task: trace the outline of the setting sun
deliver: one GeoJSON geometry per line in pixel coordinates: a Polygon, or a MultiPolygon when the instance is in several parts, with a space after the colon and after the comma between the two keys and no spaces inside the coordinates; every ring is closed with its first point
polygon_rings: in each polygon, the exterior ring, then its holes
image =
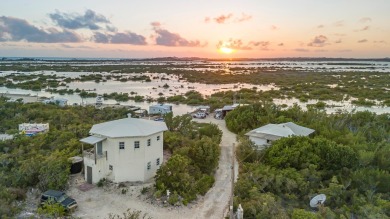
{"type": "Polygon", "coordinates": [[[222,47],[218,50],[222,53],[227,54],[231,54],[234,50],[231,48],[226,47],[222,47]]]}

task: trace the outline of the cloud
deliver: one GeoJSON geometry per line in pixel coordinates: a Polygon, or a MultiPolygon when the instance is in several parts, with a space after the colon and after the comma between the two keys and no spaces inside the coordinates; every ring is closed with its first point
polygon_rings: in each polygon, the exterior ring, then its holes
{"type": "Polygon", "coordinates": [[[354,50],[349,49],[346,49],[342,50],[335,50],[338,52],[352,52],[354,50]]]}
{"type": "Polygon", "coordinates": [[[319,35],[317,36],[309,43],[306,45],[313,47],[322,47],[328,44],[328,42],[327,44],[328,38],[326,36],[322,35],[319,35]]]}
{"type": "Polygon", "coordinates": [[[215,19],[213,20],[219,24],[221,24],[225,23],[225,22],[233,17],[233,14],[231,13],[227,15],[221,15],[217,17],[213,18],[215,19]]]}
{"type": "Polygon", "coordinates": [[[222,41],[219,41],[217,45],[218,50],[219,49],[223,47],[227,47],[236,50],[252,50],[252,47],[248,44],[245,45],[242,41],[241,39],[230,39],[230,40],[226,42],[222,41]]]}
{"type": "Polygon", "coordinates": [[[262,50],[269,50],[270,42],[268,41],[258,41],[256,42],[252,41],[248,43],[250,44],[248,45],[254,45],[252,46],[257,47],[261,49],[262,50]]]}
{"type": "Polygon", "coordinates": [[[122,44],[141,45],[145,45],[147,44],[146,39],[144,36],[131,32],[127,32],[110,34],[98,32],[95,32],[93,38],[94,42],[98,43],[111,44],[122,44]]]}
{"type": "Polygon", "coordinates": [[[155,35],[151,36],[154,38],[157,45],[167,46],[172,47],[203,47],[207,45],[207,43],[201,44],[202,43],[198,40],[193,41],[185,39],[178,34],[177,33],[173,33],[167,30],[162,28],[160,23],[158,22],[152,22],[151,24],[155,33],[155,35]]]}
{"type": "Polygon", "coordinates": [[[1,16],[0,18],[1,30],[0,41],[23,41],[39,43],[52,43],[75,42],[81,42],[82,40],[80,36],[73,31],[65,30],[60,31],[60,30],[53,28],[49,28],[45,29],[41,28],[38,28],[24,20],[18,18],[1,16]]]}
{"type": "Polygon", "coordinates": [[[144,36],[140,35],[131,32],[128,32],[124,33],[115,33],[111,38],[111,43],[114,44],[126,44],[141,45],[145,45],[147,44],[144,36]]]}
{"type": "Polygon", "coordinates": [[[73,46],[66,44],[61,44],[61,47],[65,48],[74,49],[74,48],[77,49],[94,49],[92,47],[86,46],[73,46]]]}
{"type": "Polygon", "coordinates": [[[336,21],[336,22],[332,24],[337,27],[341,27],[344,26],[344,21],[342,20],[338,21],[336,21]]]}
{"type": "Polygon", "coordinates": [[[219,41],[217,45],[218,50],[219,49],[223,47],[227,47],[236,50],[248,50],[257,49],[255,48],[262,50],[269,50],[270,42],[268,41],[251,41],[247,43],[245,43],[240,39],[230,39],[227,41],[219,41]]]}
{"type": "Polygon", "coordinates": [[[232,13],[228,13],[230,14],[223,14],[219,16],[213,18],[209,17],[205,17],[204,20],[205,23],[208,23],[212,21],[212,20],[219,24],[232,23],[238,23],[247,21],[252,19],[252,16],[247,14],[243,13],[242,12],[240,16],[236,16],[232,13]]]}
{"type": "MultiPolygon", "coordinates": [[[[104,16],[93,11],[88,9],[85,13],[86,14],[82,15],[77,13],[61,13],[57,9],[55,13],[49,14],[49,17],[59,26],[63,28],[72,29],[81,29],[83,28],[93,30],[97,30],[104,29],[98,24],[110,24],[111,22],[104,16]]],[[[109,30],[115,29],[111,26],[105,26],[105,29],[109,30]]]]}
{"type": "Polygon", "coordinates": [[[302,48],[297,48],[292,51],[301,52],[310,52],[310,50],[302,48]]]}
{"type": "Polygon", "coordinates": [[[242,12],[241,17],[236,18],[235,21],[238,22],[242,22],[247,21],[252,19],[252,16],[250,15],[248,15],[244,13],[243,14],[242,12]]]}
{"type": "Polygon", "coordinates": [[[368,23],[372,21],[373,20],[369,17],[364,17],[359,20],[361,23],[368,23]]]}
{"type": "Polygon", "coordinates": [[[313,51],[317,52],[328,52],[328,50],[320,49],[318,49],[313,51]]]}
{"type": "Polygon", "coordinates": [[[369,30],[370,26],[365,26],[362,28],[354,31],[356,32],[365,31],[369,30]]]}
{"type": "Polygon", "coordinates": [[[160,27],[161,25],[161,23],[156,21],[157,22],[151,22],[151,25],[156,28],[156,27],[160,27]]]}
{"type": "Polygon", "coordinates": [[[359,40],[358,43],[365,43],[369,41],[366,39],[361,39],[363,40],[359,40]]]}

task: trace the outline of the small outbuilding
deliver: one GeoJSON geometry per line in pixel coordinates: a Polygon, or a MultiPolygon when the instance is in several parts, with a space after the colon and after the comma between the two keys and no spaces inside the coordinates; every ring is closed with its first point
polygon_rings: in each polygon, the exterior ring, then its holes
{"type": "Polygon", "coordinates": [[[149,114],[162,114],[160,115],[166,114],[172,112],[172,105],[166,104],[159,104],[151,106],[149,108],[149,114]]]}
{"type": "Polygon", "coordinates": [[[292,122],[286,122],[288,123],[274,124],[268,124],[253,130],[245,134],[257,147],[258,150],[261,150],[271,145],[273,141],[277,140],[284,137],[295,136],[308,136],[315,131],[315,130],[298,125],[292,122]]]}
{"type": "Polygon", "coordinates": [[[49,123],[21,123],[23,124],[19,124],[19,132],[20,134],[24,134],[28,136],[33,136],[39,133],[45,133],[49,131],[49,123]]]}

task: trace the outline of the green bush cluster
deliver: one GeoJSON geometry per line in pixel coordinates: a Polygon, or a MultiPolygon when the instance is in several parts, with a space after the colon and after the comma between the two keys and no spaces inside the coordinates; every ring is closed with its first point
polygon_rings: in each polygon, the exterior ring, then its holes
{"type": "Polygon", "coordinates": [[[93,107],[61,107],[54,105],[45,105],[41,103],[34,103],[24,104],[16,102],[6,102],[6,98],[0,97],[0,133],[5,133],[15,134],[14,140],[0,141],[0,215],[11,217],[17,212],[18,208],[15,201],[25,197],[25,192],[28,187],[34,187],[38,188],[42,191],[50,189],[61,190],[66,188],[68,179],[70,172],[70,164],[69,157],[81,154],[81,144],[78,140],[87,136],[92,124],[126,117],[128,110],[121,108],[115,109],[111,108],[97,109],[93,107]],[[49,132],[30,137],[18,134],[18,125],[25,122],[38,123],[49,123],[50,128],[49,132]]]}
{"type": "Polygon", "coordinates": [[[299,136],[284,138],[273,142],[271,146],[262,151],[255,150],[252,142],[242,135],[237,150],[237,156],[240,163],[240,171],[239,178],[235,186],[235,205],[241,203],[244,209],[244,218],[348,218],[352,215],[358,218],[390,218],[390,178],[388,157],[390,152],[390,131],[389,114],[376,115],[375,113],[363,112],[328,114],[315,108],[304,111],[296,106],[284,110],[270,103],[263,103],[240,107],[228,114],[225,119],[229,129],[239,134],[243,134],[250,130],[269,123],[275,123],[294,122],[298,124],[315,130],[311,137],[305,137],[299,136]],[[310,199],[321,192],[328,197],[325,205],[313,213],[309,206],[310,199]]]}
{"type": "MultiPolygon", "coordinates": [[[[160,167],[156,175],[156,190],[155,196],[160,196],[168,190],[173,194],[182,197],[183,205],[193,200],[196,199],[197,195],[204,195],[214,183],[214,172],[218,165],[220,150],[219,144],[221,140],[222,133],[215,124],[199,124],[191,121],[191,116],[187,115],[173,117],[171,113],[164,116],[165,120],[168,127],[169,131],[164,133],[164,147],[172,152],[172,157],[160,167]]],[[[173,204],[179,201],[171,195],[169,203],[173,204]]]]}

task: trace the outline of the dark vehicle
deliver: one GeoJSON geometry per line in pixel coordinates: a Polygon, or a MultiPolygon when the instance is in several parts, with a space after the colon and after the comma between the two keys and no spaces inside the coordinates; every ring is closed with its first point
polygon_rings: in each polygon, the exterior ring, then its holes
{"type": "Polygon", "coordinates": [[[48,190],[42,194],[40,201],[41,206],[42,205],[45,203],[58,203],[65,208],[66,211],[70,211],[75,209],[76,207],[77,209],[77,203],[74,199],[67,196],[64,192],[53,190],[48,190]]]}

